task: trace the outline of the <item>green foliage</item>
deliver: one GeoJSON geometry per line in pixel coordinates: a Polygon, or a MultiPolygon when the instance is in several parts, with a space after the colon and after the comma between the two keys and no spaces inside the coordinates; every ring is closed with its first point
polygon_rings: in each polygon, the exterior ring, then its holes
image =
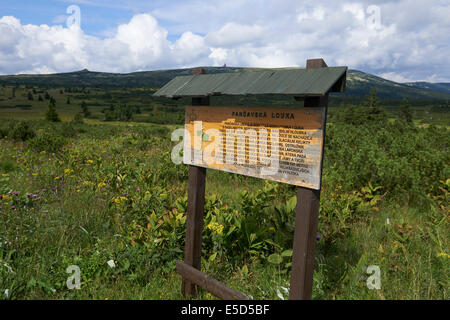
{"type": "MultiPolygon", "coordinates": [[[[118,124],[56,123],[45,121],[28,121],[29,129],[37,134],[34,138],[26,137],[26,143],[11,137],[12,128],[22,126],[19,121],[0,121],[0,288],[9,288],[9,299],[179,299],[180,278],[175,271],[175,260],[182,260],[186,227],[188,165],[174,165],[170,158],[172,126],[125,123],[118,124]],[[82,275],[82,290],[67,290],[65,282],[69,275],[64,270],[73,263],[81,267],[82,275]],[[117,267],[111,268],[105,263],[113,259],[117,267]]],[[[448,208],[450,184],[447,153],[449,136],[446,126],[418,126],[403,119],[386,119],[374,96],[364,104],[351,110],[337,109],[328,126],[318,229],[313,297],[320,299],[446,299],[448,295],[448,208]],[[382,273],[382,290],[367,290],[365,267],[372,264],[379,265],[382,273]]],[[[230,286],[260,299],[278,299],[288,286],[291,265],[296,199],[295,187],[208,169],[203,233],[202,270],[230,286]]],[[[171,121],[183,114],[183,109],[171,102],[149,110],[143,107],[141,116],[136,113],[136,101],[125,101],[131,96],[120,90],[108,92],[118,107],[110,107],[112,100],[100,105],[85,96],[86,89],[74,88],[73,99],[86,99],[95,117],[104,105],[104,113],[111,112],[116,121],[116,112],[124,102],[132,106],[132,120],[144,118],[153,110],[153,121],[171,121]]],[[[142,100],[149,93],[142,89],[142,100]]],[[[210,298],[202,292],[201,298],[210,298]]]]}
{"type": "Polygon", "coordinates": [[[8,136],[13,139],[15,140],[26,141],[32,138],[36,135],[34,131],[31,127],[28,121],[19,121],[17,122],[11,122],[8,136]]]}
{"type": "Polygon", "coordinates": [[[83,118],[83,113],[79,112],[77,113],[76,113],[72,121],[73,122],[77,124],[81,124],[84,123],[83,118]]]}
{"type": "Polygon", "coordinates": [[[107,121],[129,121],[132,119],[133,115],[133,109],[131,106],[127,105],[119,105],[121,106],[117,107],[112,106],[109,110],[105,110],[105,116],[104,120],[107,121]]]}
{"type": "Polygon", "coordinates": [[[379,105],[379,101],[376,95],[375,91],[371,91],[370,95],[363,104],[359,106],[351,105],[346,106],[339,109],[331,119],[334,123],[345,124],[356,126],[378,126],[382,125],[386,123],[388,118],[387,115],[386,110],[379,105]]]}
{"type": "Polygon", "coordinates": [[[82,101],[81,106],[82,112],[86,118],[90,116],[91,114],[91,113],[88,108],[87,105],[88,104],[84,101],[82,101]]]}
{"type": "Polygon", "coordinates": [[[45,115],[45,119],[48,121],[55,122],[59,122],[61,121],[57,112],[56,111],[55,102],[51,100],[50,100],[48,104],[47,111],[45,115]]]}
{"type": "Polygon", "coordinates": [[[45,132],[38,135],[28,141],[28,146],[34,150],[38,152],[44,151],[49,152],[53,152],[55,153],[61,151],[61,149],[66,143],[66,139],[62,136],[57,133],[51,132],[45,132]]]}
{"type": "Polygon", "coordinates": [[[408,123],[412,123],[412,114],[408,101],[405,99],[403,99],[400,109],[402,119],[406,121],[408,123]]]}
{"type": "Polygon", "coordinates": [[[361,121],[360,113],[355,113],[353,117],[344,109],[342,115],[338,113],[335,117],[341,119],[347,117],[345,123],[339,122],[334,123],[327,128],[327,140],[325,146],[325,167],[330,169],[324,172],[324,183],[340,186],[346,191],[359,190],[370,183],[382,187],[388,198],[415,204],[426,202],[428,193],[435,194],[438,182],[449,176],[449,163],[450,157],[446,149],[450,142],[450,136],[447,128],[431,126],[424,128],[417,127],[411,124],[407,126],[403,121],[380,122],[361,121]]]}

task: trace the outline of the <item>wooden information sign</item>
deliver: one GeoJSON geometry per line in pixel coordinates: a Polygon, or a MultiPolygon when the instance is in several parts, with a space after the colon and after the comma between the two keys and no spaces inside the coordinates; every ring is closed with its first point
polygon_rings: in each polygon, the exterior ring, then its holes
{"type": "Polygon", "coordinates": [[[328,92],[344,92],[347,68],[343,66],[337,74],[336,69],[328,68],[323,59],[312,59],[307,61],[306,69],[315,69],[288,75],[279,75],[285,83],[276,81],[275,71],[263,72],[250,83],[244,73],[240,74],[230,74],[229,79],[202,77],[203,69],[196,69],[192,77],[177,77],[158,91],[156,95],[175,98],[180,97],[192,97],[192,106],[187,107],[186,113],[183,155],[183,162],[189,166],[188,191],[188,199],[184,261],[177,261],[177,270],[182,276],[182,296],[196,296],[200,287],[223,299],[249,299],[244,294],[232,289],[201,272],[202,235],[204,212],[206,168],[210,168],[235,173],[292,184],[298,186],[289,299],[311,299],[314,269],[315,249],[320,201],[321,172],[322,168],[328,100],[328,92]],[[303,107],[292,109],[274,107],[210,107],[210,96],[218,94],[240,95],[253,94],[280,94],[280,90],[293,95],[297,101],[304,100],[303,107]],[[279,83],[274,91],[251,91],[260,88],[271,87],[270,82],[279,83]],[[237,91],[231,88],[236,81],[242,86],[237,91]],[[295,87],[295,92],[288,90],[295,87]],[[245,79],[240,81],[241,74],[245,79]]]}
{"type": "Polygon", "coordinates": [[[312,108],[290,109],[267,107],[219,107],[191,106],[186,109],[186,132],[184,142],[184,159],[185,164],[220,170],[311,188],[316,190],[320,189],[320,181],[322,153],[323,129],[325,114],[325,108],[312,108]]]}

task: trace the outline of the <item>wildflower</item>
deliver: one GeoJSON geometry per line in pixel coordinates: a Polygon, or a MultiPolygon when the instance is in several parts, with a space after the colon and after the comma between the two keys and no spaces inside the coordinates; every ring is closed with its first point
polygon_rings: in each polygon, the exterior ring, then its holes
{"type": "Polygon", "coordinates": [[[268,231],[275,231],[275,229],[276,228],[272,227],[267,228],[270,230],[268,231]]]}
{"type": "Polygon", "coordinates": [[[102,182],[101,181],[98,185],[98,188],[102,188],[106,186],[106,183],[102,182]]]}
{"type": "Polygon", "coordinates": [[[318,234],[316,237],[316,240],[320,240],[321,238],[320,234],[319,236],[318,234]]]}
{"type": "Polygon", "coordinates": [[[14,192],[12,193],[16,196],[18,196],[18,192],[14,192]]]}
{"type": "Polygon", "coordinates": [[[88,162],[86,163],[92,164],[94,161],[90,159],[86,161],[88,162]]]}
{"type": "Polygon", "coordinates": [[[32,173],[32,176],[37,176],[39,174],[37,173],[32,173]]]}
{"type": "Polygon", "coordinates": [[[15,210],[17,208],[15,206],[11,206],[11,210],[15,210]]]}
{"type": "Polygon", "coordinates": [[[277,287],[277,295],[281,300],[285,300],[284,296],[283,295],[277,287]]]}
{"type": "Polygon", "coordinates": [[[112,260],[107,261],[108,266],[111,268],[115,268],[116,265],[115,264],[114,260],[110,259],[112,260]]]}
{"type": "Polygon", "coordinates": [[[38,197],[35,193],[34,195],[33,193],[32,198],[37,198],[38,197]]]}
{"type": "Polygon", "coordinates": [[[58,176],[57,176],[53,179],[56,180],[62,179],[58,176]]]}
{"type": "Polygon", "coordinates": [[[2,174],[3,177],[9,177],[9,174],[2,174]]]}
{"type": "Polygon", "coordinates": [[[208,224],[207,228],[212,231],[220,235],[221,234],[222,234],[224,226],[216,222],[212,222],[208,224]]]}
{"type": "Polygon", "coordinates": [[[26,195],[28,198],[32,196],[30,195],[32,194],[28,193],[26,195]]]}

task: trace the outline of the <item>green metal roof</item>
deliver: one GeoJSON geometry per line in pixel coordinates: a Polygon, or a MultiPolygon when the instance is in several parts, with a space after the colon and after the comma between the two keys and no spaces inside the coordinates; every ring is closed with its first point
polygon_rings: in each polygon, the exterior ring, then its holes
{"type": "Polygon", "coordinates": [[[347,67],[324,67],[326,68],[306,69],[268,70],[213,74],[203,74],[187,76],[177,76],[154,94],[156,96],[175,98],[184,97],[197,97],[215,95],[282,95],[305,96],[319,96],[324,95],[328,92],[343,92],[345,88],[347,67]]]}

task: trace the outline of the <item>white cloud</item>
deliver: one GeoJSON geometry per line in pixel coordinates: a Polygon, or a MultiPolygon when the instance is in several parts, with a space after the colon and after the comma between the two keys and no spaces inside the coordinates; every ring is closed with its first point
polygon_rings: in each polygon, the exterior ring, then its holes
{"type": "Polygon", "coordinates": [[[199,65],[206,61],[206,57],[210,48],[205,44],[204,38],[189,31],[182,34],[180,38],[171,46],[172,56],[174,63],[178,66],[188,66],[199,65]]]}
{"type": "Polygon", "coordinates": [[[14,17],[0,18],[0,74],[62,72],[86,68],[99,71],[122,72],[208,65],[218,65],[264,67],[303,66],[308,58],[323,57],[329,65],[343,65],[380,75],[399,81],[431,79],[450,81],[450,67],[448,60],[450,49],[450,2],[436,0],[424,2],[420,0],[380,1],[375,7],[372,0],[348,0],[344,3],[327,0],[312,2],[288,0],[283,1],[247,0],[211,1],[188,0],[174,2],[161,2],[160,7],[150,13],[137,14],[130,21],[104,33],[105,38],[91,36],[76,28],[67,28],[63,25],[49,26],[23,25],[14,17]],[[169,33],[181,35],[177,40],[168,40],[169,33]]]}
{"type": "Polygon", "coordinates": [[[211,53],[208,57],[213,61],[213,66],[218,66],[222,65],[227,61],[228,55],[228,50],[223,48],[211,48],[211,53]]]}
{"type": "Polygon", "coordinates": [[[262,26],[254,25],[245,25],[232,22],[229,22],[219,29],[219,30],[211,32],[206,36],[206,40],[213,46],[227,47],[241,45],[241,44],[250,43],[261,38],[264,33],[264,29],[262,26]]]}

